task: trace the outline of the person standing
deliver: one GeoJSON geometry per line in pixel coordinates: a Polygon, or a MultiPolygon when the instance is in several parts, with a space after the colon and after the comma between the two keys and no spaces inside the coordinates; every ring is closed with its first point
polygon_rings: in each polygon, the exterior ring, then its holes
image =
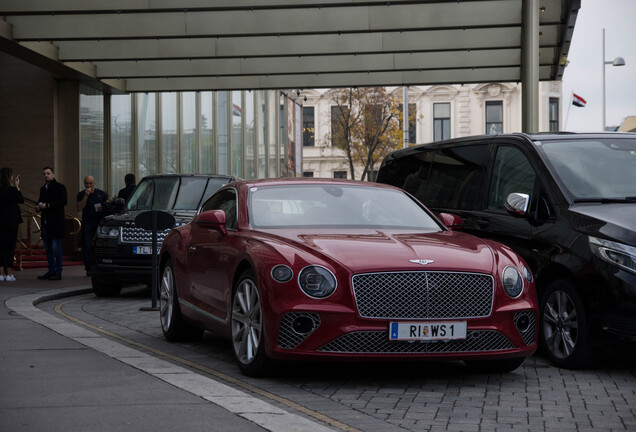
{"type": "Polygon", "coordinates": [[[84,179],[85,190],[81,191],[77,194],[77,210],[82,212],[82,249],[86,273],[87,277],[91,275],[91,246],[93,237],[97,229],[99,222],[103,215],[106,206],[107,196],[105,192],[99,189],[95,188],[95,182],[93,176],[86,176],[84,179]]]}
{"type": "Polygon", "coordinates": [[[21,211],[19,204],[24,203],[24,199],[19,187],[20,182],[19,175],[14,178],[12,169],[8,167],[4,167],[0,169],[0,267],[0,281],[12,282],[16,280],[13,271],[14,254],[18,230],[18,225],[22,222],[21,211]]]}
{"type": "Polygon", "coordinates": [[[43,213],[41,216],[42,221],[41,232],[48,263],[48,272],[38,277],[38,279],[59,280],[62,278],[62,262],[63,258],[61,240],[65,235],[65,216],[64,207],[67,203],[67,191],[64,185],[56,181],[53,168],[47,166],[43,168],[43,176],[46,183],[40,188],[40,192],[36,211],[43,213]]]}
{"type": "Polygon", "coordinates": [[[136,186],[136,180],[134,174],[129,173],[125,175],[124,180],[125,184],[125,188],[119,190],[118,194],[118,198],[123,198],[126,202],[132,193],[136,186]]]}

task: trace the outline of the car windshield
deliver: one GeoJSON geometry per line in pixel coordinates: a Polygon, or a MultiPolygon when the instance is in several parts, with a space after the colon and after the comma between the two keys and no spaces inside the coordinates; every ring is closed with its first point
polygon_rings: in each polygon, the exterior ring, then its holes
{"type": "Polygon", "coordinates": [[[162,210],[196,210],[202,201],[207,198],[215,191],[226,182],[224,179],[210,179],[206,177],[187,177],[171,176],[169,177],[157,177],[144,179],[136,189],[130,198],[127,203],[127,210],[149,210],[153,209],[162,210]]]}
{"type": "Polygon", "coordinates": [[[575,200],[598,199],[634,200],[636,196],[636,138],[606,138],[602,139],[585,139],[554,141],[543,141],[541,146],[550,163],[563,185],[575,200]]]}
{"type": "Polygon", "coordinates": [[[395,228],[431,231],[441,231],[440,227],[428,213],[406,194],[398,190],[362,186],[321,184],[315,185],[260,186],[250,189],[248,211],[251,225],[256,228],[323,227],[395,228]]]}

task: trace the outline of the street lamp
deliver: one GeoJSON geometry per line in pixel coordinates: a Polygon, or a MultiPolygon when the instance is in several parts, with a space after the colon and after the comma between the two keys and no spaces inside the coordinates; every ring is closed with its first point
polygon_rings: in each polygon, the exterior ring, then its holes
{"type": "Polygon", "coordinates": [[[617,57],[612,61],[605,61],[605,28],[603,28],[602,37],[602,56],[603,60],[602,79],[602,127],[602,131],[605,131],[606,125],[606,89],[605,70],[605,66],[612,63],[612,66],[623,66],[626,64],[624,59],[621,57],[617,57]]]}

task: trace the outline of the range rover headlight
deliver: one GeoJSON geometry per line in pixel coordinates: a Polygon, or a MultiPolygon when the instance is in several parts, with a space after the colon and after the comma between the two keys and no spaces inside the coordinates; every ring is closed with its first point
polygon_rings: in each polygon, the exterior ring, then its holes
{"type": "Polygon", "coordinates": [[[115,226],[107,226],[103,225],[105,226],[99,226],[96,231],[97,237],[104,238],[116,238],[118,237],[120,232],[119,227],[115,226]]]}
{"type": "Polygon", "coordinates": [[[320,266],[315,266],[311,265],[304,268],[300,273],[298,281],[300,286],[304,293],[313,298],[325,298],[331,295],[335,291],[337,284],[336,279],[332,272],[325,268],[320,266]]]}
{"type": "Polygon", "coordinates": [[[589,241],[591,250],[594,255],[609,263],[636,274],[636,247],[630,246],[620,243],[594,237],[590,236],[589,241]]]}
{"type": "Polygon", "coordinates": [[[502,276],[502,282],[504,289],[508,295],[512,298],[516,298],[522,293],[523,289],[523,280],[521,275],[517,269],[508,265],[504,270],[502,276]]]}

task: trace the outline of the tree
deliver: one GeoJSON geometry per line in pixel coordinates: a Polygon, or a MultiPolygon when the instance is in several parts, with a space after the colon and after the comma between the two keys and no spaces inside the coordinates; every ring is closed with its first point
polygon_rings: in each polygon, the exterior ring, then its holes
{"type": "Polygon", "coordinates": [[[330,136],[332,145],[344,151],[347,157],[352,179],[355,179],[355,166],[362,167],[361,181],[370,178],[375,166],[389,153],[399,147],[402,142],[402,132],[400,125],[402,115],[400,101],[389,93],[382,86],[373,88],[359,88],[337,89],[332,92],[332,100],[337,104],[332,107],[331,132],[330,136]]]}

